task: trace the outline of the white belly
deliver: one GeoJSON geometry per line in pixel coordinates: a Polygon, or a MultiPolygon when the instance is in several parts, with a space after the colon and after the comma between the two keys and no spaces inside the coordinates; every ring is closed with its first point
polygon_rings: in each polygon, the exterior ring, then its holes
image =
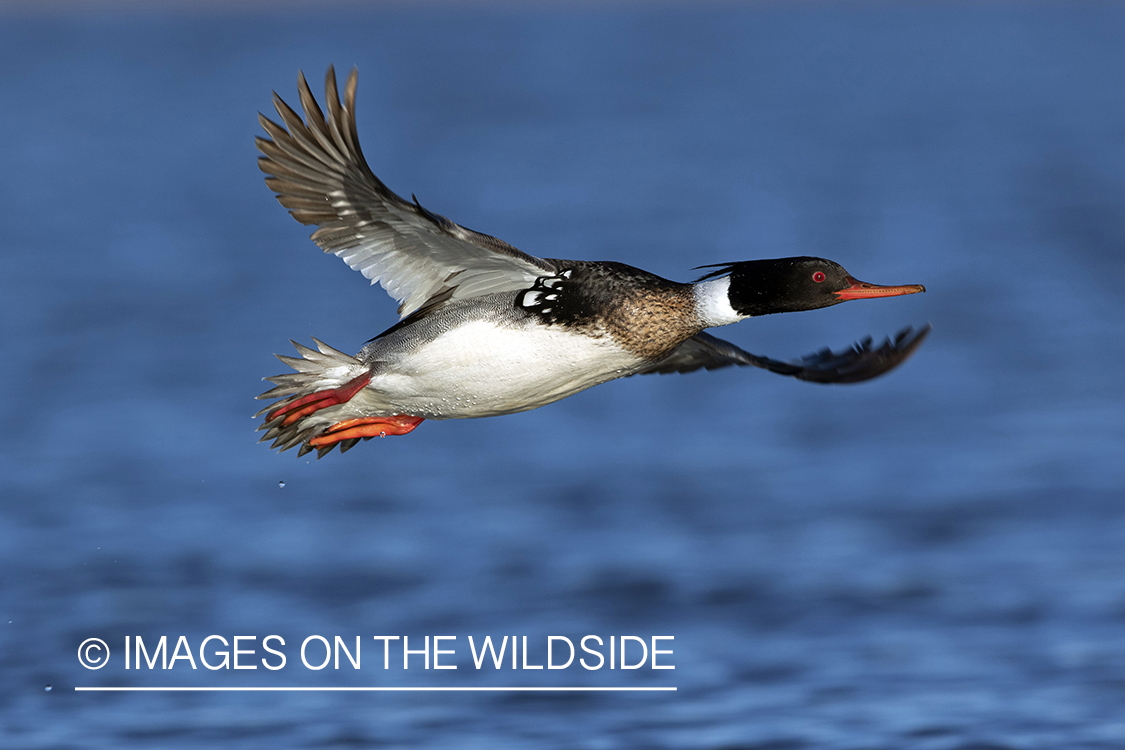
{"type": "Polygon", "coordinates": [[[494,323],[475,321],[457,327],[396,362],[377,374],[363,394],[368,402],[385,401],[379,406],[395,413],[438,419],[486,417],[523,411],[551,403],[585,389],[628,374],[639,364],[637,357],[621,348],[611,338],[594,339],[558,330],[530,327],[497,327],[494,323]]]}

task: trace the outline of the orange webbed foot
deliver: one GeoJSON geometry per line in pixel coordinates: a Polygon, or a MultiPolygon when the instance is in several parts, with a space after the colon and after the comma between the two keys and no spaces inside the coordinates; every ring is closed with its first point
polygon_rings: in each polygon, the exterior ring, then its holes
{"type": "Polygon", "coordinates": [[[326,432],[310,440],[308,444],[318,449],[348,440],[371,437],[384,437],[388,435],[403,435],[411,433],[425,418],[405,415],[395,415],[388,417],[369,417],[349,419],[332,425],[326,432]]]}
{"type": "Polygon", "coordinates": [[[283,417],[280,427],[288,426],[309,415],[319,410],[347,402],[372,380],[370,372],[366,372],[337,388],[319,391],[294,400],[268,413],[265,421],[269,423],[283,417]]]}

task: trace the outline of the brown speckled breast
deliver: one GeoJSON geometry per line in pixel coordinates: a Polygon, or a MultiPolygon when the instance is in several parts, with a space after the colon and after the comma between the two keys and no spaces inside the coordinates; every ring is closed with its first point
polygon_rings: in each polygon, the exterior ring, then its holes
{"type": "Polygon", "coordinates": [[[538,279],[534,287],[516,296],[516,305],[540,317],[544,323],[578,329],[582,334],[595,337],[610,336],[622,346],[642,359],[659,360],[688,338],[702,330],[696,318],[692,285],[670,281],[625,264],[610,262],[556,261],[561,269],[558,275],[538,279]]]}

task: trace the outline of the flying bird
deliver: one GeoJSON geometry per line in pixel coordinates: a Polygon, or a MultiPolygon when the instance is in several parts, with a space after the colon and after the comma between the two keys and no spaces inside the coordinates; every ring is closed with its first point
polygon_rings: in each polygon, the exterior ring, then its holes
{"type": "Polygon", "coordinates": [[[316,449],[320,458],[339,444],[342,453],[364,438],[410,433],[421,421],[498,416],[535,409],[610,380],[638,374],[682,372],[744,364],[817,383],[855,383],[877,377],[902,363],[922,342],[930,328],[906,329],[876,348],[869,338],[840,353],[825,349],[792,363],[755,355],[703,331],[756,316],[828,307],[849,300],[924,293],[923,285],[879,286],[858,281],[836,262],[811,256],[716,264],[694,283],[674,282],[622,263],[537,258],[501,240],[464,227],[392,192],[370,169],[361,152],[355,121],[356,70],[348,77],[341,102],[333,67],[328,67],[324,114],[301,73],[297,82],[305,120],[274,93],[274,104],[282,124],[258,115],[268,138],[256,138],[266,183],[297,221],[317,227],[310,239],[383,288],[399,303],[400,321],[371,340],[353,357],[314,339],[316,350],[293,342],[300,356],[277,356],[296,372],[266,378],[277,386],[257,397],[276,401],[262,411],[264,438],[283,451],[299,445],[299,456],[316,449]]]}

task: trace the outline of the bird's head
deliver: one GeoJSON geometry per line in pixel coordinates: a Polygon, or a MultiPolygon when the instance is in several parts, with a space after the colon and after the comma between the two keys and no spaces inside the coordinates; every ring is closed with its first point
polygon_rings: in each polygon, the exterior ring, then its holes
{"type": "Polygon", "coordinates": [[[747,261],[700,267],[717,269],[701,277],[696,284],[696,293],[703,316],[709,320],[724,320],[710,325],[720,325],[753,316],[818,309],[854,299],[897,296],[925,292],[923,285],[881,286],[859,281],[853,277],[840,265],[830,260],[812,257],[795,257],[778,259],[747,261]]]}

